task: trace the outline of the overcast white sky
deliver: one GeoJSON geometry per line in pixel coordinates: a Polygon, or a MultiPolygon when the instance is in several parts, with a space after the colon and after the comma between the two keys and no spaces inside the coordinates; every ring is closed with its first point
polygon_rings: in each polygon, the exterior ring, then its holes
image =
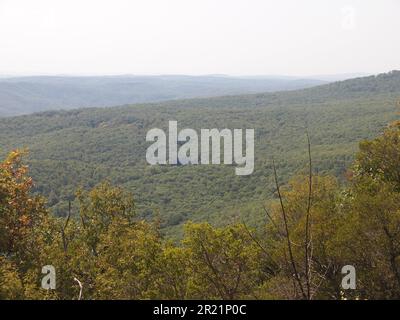
{"type": "Polygon", "coordinates": [[[400,1],[394,0],[231,0],[0,0],[0,74],[219,74],[242,75],[268,75],[272,74],[299,75],[333,74],[355,72],[378,73],[400,68],[400,1]]]}

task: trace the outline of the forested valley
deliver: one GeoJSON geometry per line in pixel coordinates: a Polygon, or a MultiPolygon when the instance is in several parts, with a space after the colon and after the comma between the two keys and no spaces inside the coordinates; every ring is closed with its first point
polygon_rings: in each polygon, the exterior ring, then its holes
{"type": "Polygon", "coordinates": [[[124,189],[104,182],[87,191],[80,189],[76,194],[80,216],[75,220],[69,213],[66,218],[55,218],[46,207],[46,199],[31,192],[33,184],[23,160],[24,154],[18,151],[12,151],[0,166],[0,253],[0,299],[398,299],[400,295],[400,233],[400,165],[400,124],[396,121],[375,139],[361,142],[354,164],[348,169],[346,186],[341,186],[335,177],[322,174],[314,174],[311,165],[309,174],[293,176],[286,186],[280,185],[279,175],[275,172],[277,198],[265,204],[263,212],[265,223],[257,230],[240,220],[222,227],[215,227],[208,223],[186,223],[184,236],[179,243],[174,243],[160,233],[159,220],[144,220],[137,215],[132,195],[124,189]],[[342,267],[346,265],[353,265],[357,271],[357,290],[343,290],[341,286],[342,267]],[[57,286],[55,290],[41,289],[42,266],[53,265],[57,273],[57,286]]]}
{"type": "Polygon", "coordinates": [[[387,124],[395,120],[400,94],[400,71],[394,71],[386,74],[353,79],[296,91],[173,101],[168,102],[107,108],[90,108],[67,111],[51,111],[30,115],[0,119],[0,156],[4,158],[10,150],[21,149],[30,150],[26,160],[35,183],[33,191],[48,198],[47,205],[54,215],[66,217],[70,201],[73,216],[78,216],[78,202],[75,196],[76,190],[81,187],[88,190],[104,180],[127,189],[134,194],[138,215],[146,220],[159,219],[164,234],[171,238],[180,239],[183,234],[183,224],[189,220],[197,222],[208,221],[217,226],[243,218],[250,226],[256,226],[264,221],[260,209],[266,199],[270,199],[275,190],[271,160],[275,159],[282,182],[287,183],[292,175],[303,170],[307,160],[306,130],[308,131],[313,149],[314,169],[317,173],[334,175],[342,183],[345,179],[346,168],[350,166],[359,141],[372,138],[381,132],[387,124]],[[249,176],[237,177],[230,165],[184,166],[149,166],[145,160],[146,148],[150,145],[145,139],[147,131],[152,128],[166,129],[170,120],[178,121],[179,129],[190,128],[197,130],[201,128],[251,128],[255,130],[255,171],[249,176]]]}
{"type": "Polygon", "coordinates": [[[69,111],[53,111],[18,117],[0,119],[0,143],[3,160],[0,166],[0,299],[380,299],[400,299],[400,124],[397,120],[400,92],[400,71],[394,71],[387,74],[356,79],[295,91],[202,99],[195,99],[100,109],[80,109],[69,111]],[[145,132],[152,127],[165,128],[171,118],[189,128],[254,128],[256,133],[256,166],[253,174],[245,177],[235,176],[231,166],[149,166],[145,161],[145,132]],[[54,266],[58,283],[54,291],[41,288],[42,266],[54,266]],[[354,266],[357,275],[356,290],[344,290],[342,286],[342,267],[354,266]]]}

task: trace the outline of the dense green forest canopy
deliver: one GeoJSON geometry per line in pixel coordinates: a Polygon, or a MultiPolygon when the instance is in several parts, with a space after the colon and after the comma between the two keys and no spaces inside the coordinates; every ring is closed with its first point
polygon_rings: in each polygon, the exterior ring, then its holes
{"type": "Polygon", "coordinates": [[[262,204],[274,194],[271,165],[272,157],[276,162],[281,182],[287,182],[290,176],[302,169],[307,162],[306,130],[311,137],[312,153],[315,171],[322,174],[330,173],[342,180],[346,169],[352,162],[358,141],[376,136],[390,122],[395,119],[400,95],[400,71],[395,71],[383,75],[360,78],[294,91],[199,99],[194,99],[108,108],[93,108],[68,111],[52,111],[0,120],[0,142],[2,157],[12,149],[27,147],[30,152],[27,159],[35,185],[35,191],[48,197],[48,205],[57,216],[66,216],[69,199],[73,202],[73,213],[77,213],[75,194],[77,187],[91,188],[104,179],[122,186],[134,193],[139,217],[149,218],[160,217],[163,229],[174,235],[179,234],[182,223],[190,219],[197,221],[208,220],[219,226],[239,218],[256,225],[262,217],[262,204]],[[255,172],[249,176],[236,176],[229,166],[148,166],[144,155],[149,144],[144,140],[149,129],[156,127],[166,130],[169,120],[177,120],[180,129],[185,128],[255,128],[255,172]]]}
{"type": "Polygon", "coordinates": [[[313,173],[311,160],[308,175],[293,176],[287,185],[278,184],[279,177],[274,173],[275,186],[279,197],[265,205],[265,220],[257,230],[242,222],[230,223],[223,227],[215,227],[206,222],[185,224],[184,238],[175,244],[161,234],[158,219],[147,221],[138,216],[132,194],[120,187],[104,182],[87,191],[81,189],[77,191],[78,219],[71,219],[70,212],[66,218],[56,218],[45,208],[45,197],[32,194],[32,181],[20,151],[13,151],[0,164],[0,299],[242,299],[335,299],[400,299],[400,182],[399,178],[400,140],[400,121],[393,123],[375,139],[362,142],[355,161],[349,168],[346,184],[341,187],[335,177],[313,173]]]}

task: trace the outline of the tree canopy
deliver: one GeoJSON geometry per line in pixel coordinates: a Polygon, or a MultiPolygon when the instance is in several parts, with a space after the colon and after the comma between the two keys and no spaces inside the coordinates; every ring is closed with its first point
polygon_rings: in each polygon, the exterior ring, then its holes
{"type": "Polygon", "coordinates": [[[279,171],[276,171],[276,194],[261,210],[265,218],[263,227],[253,229],[240,219],[223,227],[216,227],[207,222],[186,224],[185,233],[181,241],[173,242],[162,235],[159,219],[145,219],[137,214],[133,195],[122,188],[104,181],[88,191],[77,189],[79,216],[72,216],[70,211],[63,217],[52,216],[46,207],[46,199],[32,192],[33,182],[23,161],[25,152],[12,151],[0,166],[0,299],[345,299],[400,299],[400,195],[398,169],[399,163],[400,126],[395,122],[375,139],[361,142],[354,164],[348,169],[347,182],[343,185],[335,177],[313,173],[296,175],[286,185],[279,185],[279,171]],[[355,290],[346,290],[341,286],[342,268],[347,265],[355,266],[357,278],[355,290]],[[56,290],[41,288],[42,266],[53,265],[56,271],[56,290]]]}

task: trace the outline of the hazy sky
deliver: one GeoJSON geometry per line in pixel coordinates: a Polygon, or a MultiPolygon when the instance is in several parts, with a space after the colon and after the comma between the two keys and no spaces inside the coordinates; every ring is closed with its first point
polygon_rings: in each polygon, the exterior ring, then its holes
{"type": "Polygon", "coordinates": [[[359,72],[378,73],[400,68],[400,0],[270,0],[60,0],[0,0],[0,74],[211,74],[252,75],[280,74],[293,75],[308,75],[359,72]]]}

